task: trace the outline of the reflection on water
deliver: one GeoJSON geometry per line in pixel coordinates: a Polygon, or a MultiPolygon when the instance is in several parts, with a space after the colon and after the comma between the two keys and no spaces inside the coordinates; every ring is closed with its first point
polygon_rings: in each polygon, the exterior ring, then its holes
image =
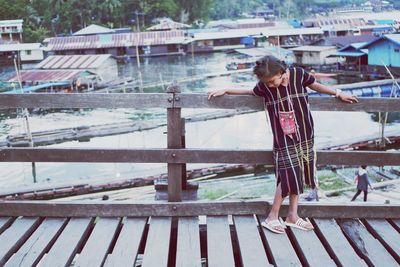
{"type": "MultiPolygon", "coordinates": [[[[232,117],[204,122],[190,123],[186,124],[186,146],[193,148],[244,149],[270,149],[273,141],[264,111],[232,117]]],[[[141,75],[144,84],[160,81],[173,81],[184,77],[224,71],[226,64],[230,61],[230,57],[222,53],[198,55],[194,59],[190,56],[180,56],[143,59],[139,74],[135,61],[119,65],[119,76],[124,77],[132,77],[136,79],[141,75]]],[[[66,163],[36,163],[37,179],[39,183],[79,183],[87,180],[121,179],[139,177],[166,172],[166,164],[142,164],[116,163],[110,164],[66,163]]],[[[120,109],[111,110],[103,109],[83,109],[81,110],[67,110],[47,112],[31,115],[30,126],[32,131],[129,121],[145,120],[160,121],[165,121],[166,111],[161,109],[150,109],[142,110],[120,109]]],[[[333,142],[364,135],[379,132],[379,124],[372,120],[370,114],[353,112],[314,112],[314,117],[316,128],[316,144],[333,142]]],[[[95,148],[155,148],[166,147],[165,127],[143,132],[138,132],[116,136],[94,138],[89,142],[81,143],[76,141],[53,145],[47,147],[63,147],[76,148],[80,147],[95,148]]],[[[204,92],[217,89],[238,88],[252,88],[257,80],[250,74],[238,74],[230,76],[226,76],[182,84],[182,92],[204,92]]],[[[0,163],[0,184],[2,188],[32,183],[31,163],[0,163]]],[[[4,139],[8,134],[25,133],[25,128],[22,119],[16,117],[15,111],[0,111],[1,124],[0,129],[0,138],[4,139]]],[[[185,116],[205,112],[205,110],[184,109],[181,113],[185,116]]],[[[163,87],[146,89],[145,92],[163,92],[163,87]]],[[[202,166],[210,166],[205,164],[189,164],[187,168],[198,168],[202,166]]],[[[320,82],[328,84],[336,84],[335,79],[320,82]]],[[[397,128],[400,124],[390,124],[386,129],[397,128]]]]}

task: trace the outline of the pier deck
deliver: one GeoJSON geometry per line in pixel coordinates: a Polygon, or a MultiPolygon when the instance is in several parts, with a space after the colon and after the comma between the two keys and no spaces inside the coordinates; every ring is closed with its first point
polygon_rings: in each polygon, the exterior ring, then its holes
{"type": "MultiPolygon", "coordinates": [[[[3,202],[0,208],[0,265],[9,266],[71,266],[125,266],[243,266],[398,266],[400,262],[400,205],[323,205],[317,204],[300,205],[299,210],[300,215],[309,218],[315,227],[314,231],[306,232],[289,227],[283,235],[274,234],[259,226],[270,206],[268,202],[161,203],[132,204],[96,203],[3,202]]],[[[287,213],[287,206],[283,206],[282,215],[287,213]]]]}

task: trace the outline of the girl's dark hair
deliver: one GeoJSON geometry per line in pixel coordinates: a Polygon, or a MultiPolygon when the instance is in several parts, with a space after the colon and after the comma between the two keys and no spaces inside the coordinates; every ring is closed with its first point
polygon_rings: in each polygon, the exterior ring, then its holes
{"type": "Polygon", "coordinates": [[[284,61],[282,61],[271,55],[267,55],[256,61],[256,64],[253,69],[253,73],[260,79],[264,77],[271,77],[285,72],[287,67],[284,61]]]}

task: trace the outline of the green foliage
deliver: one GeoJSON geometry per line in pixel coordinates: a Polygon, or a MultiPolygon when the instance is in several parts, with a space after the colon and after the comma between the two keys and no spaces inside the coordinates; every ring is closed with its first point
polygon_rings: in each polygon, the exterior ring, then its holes
{"type": "Polygon", "coordinates": [[[253,10],[263,5],[263,1],[257,0],[214,0],[212,6],[211,5],[210,16],[213,19],[229,19],[236,18],[241,16],[243,12],[248,12],[253,10]]]}
{"type": "Polygon", "coordinates": [[[138,18],[141,28],[149,26],[154,18],[161,17],[169,17],[175,20],[187,23],[191,23],[196,20],[208,18],[212,0],[145,0],[141,1],[127,0],[0,0],[0,20],[13,19],[24,19],[24,41],[42,41],[44,37],[56,36],[61,34],[65,35],[83,28],[93,23],[110,27],[131,27],[136,25],[138,18]]]}
{"type": "Polygon", "coordinates": [[[48,36],[49,36],[49,31],[46,29],[42,27],[36,28],[36,29],[29,27],[25,27],[24,32],[24,42],[37,42],[38,40],[42,40],[48,36]]]}
{"type": "Polygon", "coordinates": [[[0,0],[0,19],[2,20],[19,19],[24,18],[26,14],[25,15],[26,6],[29,5],[29,0],[0,0]]]}
{"type": "MultiPolygon", "coordinates": [[[[109,27],[135,27],[138,23],[142,30],[150,26],[153,19],[161,17],[169,17],[176,21],[195,25],[199,22],[203,22],[213,19],[234,19],[242,17],[245,12],[249,13],[258,9],[265,9],[267,5],[275,10],[275,14],[283,18],[300,18],[308,15],[312,7],[332,8],[349,4],[360,4],[363,0],[261,0],[143,0],[139,1],[135,0],[0,0],[0,20],[11,19],[24,19],[24,41],[42,41],[44,37],[49,37],[62,34],[66,35],[92,24],[97,24],[109,27]]],[[[398,6],[397,1],[392,1],[398,6]]]]}
{"type": "Polygon", "coordinates": [[[218,199],[219,198],[228,194],[228,191],[224,189],[219,189],[215,190],[206,190],[200,197],[201,199],[214,200],[218,199]]]}

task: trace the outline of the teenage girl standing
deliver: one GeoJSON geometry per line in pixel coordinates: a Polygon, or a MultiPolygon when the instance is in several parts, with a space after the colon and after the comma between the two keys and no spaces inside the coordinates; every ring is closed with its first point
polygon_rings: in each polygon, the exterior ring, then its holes
{"type": "Polygon", "coordinates": [[[273,136],[273,148],[274,162],[277,181],[277,186],[272,208],[267,218],[261,225],[276,233],[284,233],[285,226],[290,226],[305,230],[313,230],[312,224],[299,217],[297,210],[299,199],[299,194],[303,193],[304,184],[316,189],[315,171],[316,172],[314,144],[314,125],[309,106],[308,96],[306,87],[321,93],[333,95],[344,102],[351,103],[359,102],[355,97],[341,93],[316,82],[314,77],[301,68],[297,67],[287,67],[284,62],[272,56],[265,56],[256,62],[253,72],[258,77],[259,81],[253,90],[220,90],[209,93],[209,98],[220,96],[227,94],[252,95],[264,98],[265,107],[270,119],[273,136]],[[283,201],[289,195],[289,210],[285,222],[281,223],[279,219],[279,210],[283,201]]]}

